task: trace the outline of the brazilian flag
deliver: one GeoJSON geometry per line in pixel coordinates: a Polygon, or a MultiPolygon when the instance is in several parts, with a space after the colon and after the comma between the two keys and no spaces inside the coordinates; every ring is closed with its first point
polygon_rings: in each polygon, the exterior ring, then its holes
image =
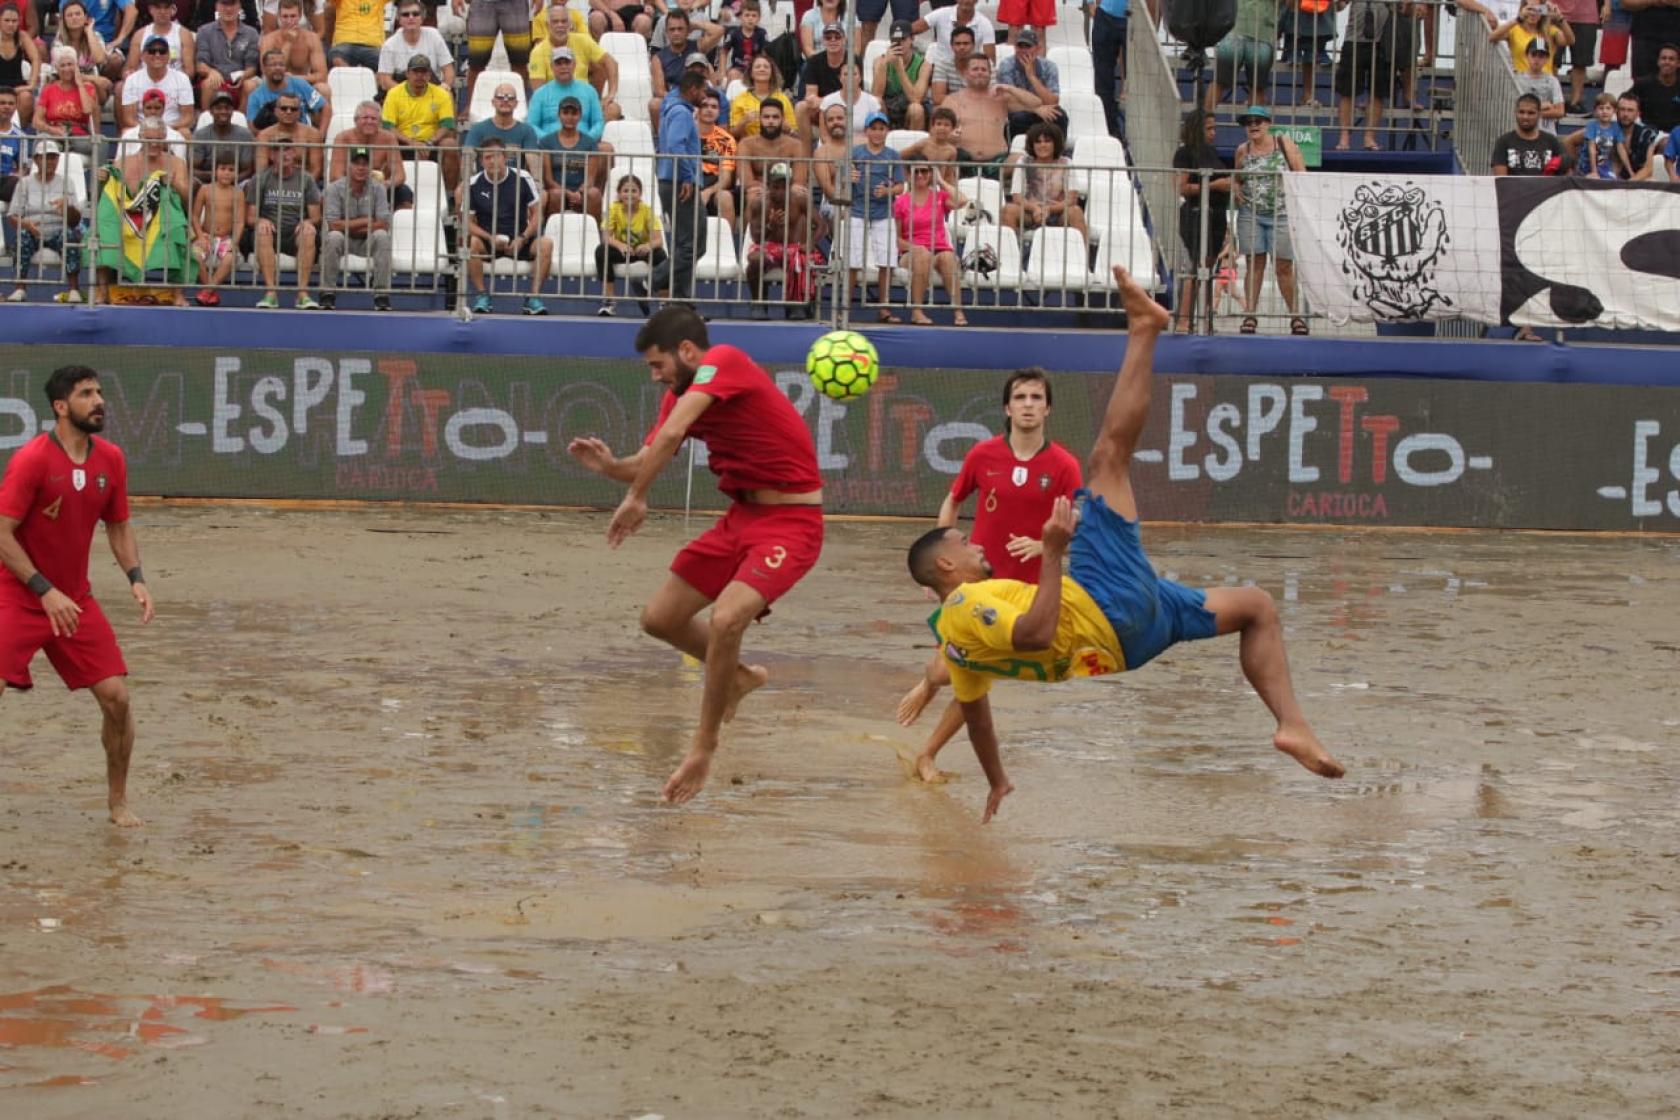
{"type": "Polygon", "coordinates": [[[111,164],[97,204],[98,265],[115,270],[121,283],[195,283],[198,269],[190,251],[190,227],[182,201],[163,171],[151,172],[134,192],[129,190],[119,165],[111,164]]]}

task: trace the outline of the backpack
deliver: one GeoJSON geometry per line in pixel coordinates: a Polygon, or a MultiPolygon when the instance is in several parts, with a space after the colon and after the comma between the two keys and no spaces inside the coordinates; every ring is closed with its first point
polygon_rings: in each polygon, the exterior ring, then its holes
{"type": "Polygon", "coordinates": [[[1167,10],[1167,25],[1172,36],[1193,50],[1207,50],[1212,48],[1232,30],[1236,21],[1236,0],[1173,0],[1167,10]]]}

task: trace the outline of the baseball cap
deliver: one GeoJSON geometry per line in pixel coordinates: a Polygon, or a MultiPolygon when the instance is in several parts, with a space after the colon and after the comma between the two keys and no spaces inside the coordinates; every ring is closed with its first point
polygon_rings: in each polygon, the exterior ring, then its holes
{"type": "Polygon", "coordinates": [[[49,156],[58,156],[62,154],[62,149],[58,143],[51,141],[46,141],[38,144],[35,150],[35,154],[42,157],[49,156]]]}
{"type": "Polygon", "coordinates": [[[370,148],[363,146],[352,147],[349,151],[349,160],[353,162],[358,160],[363,161],[369,161],[371,158],[370,148]]]}
{"type": "Polygon", "coordinates": [[[1550,51],[1547,43],[1544,38],[1538,36],[1530,40],[1526,53],[1530,54],[1549,55],[1550,51]]]}
{"type": "Polygon", "coordinates": [[[559,60],[575,61],[575,53],[567,46],[559,46],[554,48],[551,55],[552,59],[559,60]]]}
{"type": "Polygon", "coordinates": [[[147,38],[143,46],[143,53],[152,51],[155,49],[160,49],[165,53],[169,53],[170,49],[169,41],[163,37],[155,35],[147,38]]]}
{"type": "Polygon", "coordinates": [[[1017,33],[1016,40],[1017,45],[1023,44],[1028,45],[1038,45],[1038,38],[1036,32],[1029,28],[1023,28],[1017,33]]]}
{"type": "Polygon", "coordinates": [[[824,36],[831,34],[844,35],[844,28],[839,22],[830,22],[823,27],[822,32],[824,36]]]}
{"type": "Polygon", "coordinates": [[[422,70],[430,72],[432,68],[429,58],[425,53],[417,53],[410,56],[406,66],[406,70],[422,70]]]}
{"type": "Polygon", "coordinates": [[[687,55],[684,61],[684,68],[698,65],[710,67],[710,61],[704,53],[696,51],[687,55]]]}
{"type": "Polygon", "coordinates": [[[151,103],[167,104],[167,98],[163,91],[157,88],[146,89],[141,96],[140,103],[144,105],[151,103]]]}
{"type": "Polygon", "coordinates": [[[776,162],[768,169],[767,178],[791,178],[792,172],[788,163],[784,162],[776,162]]]}
{"type": "Polygon", "coordinates": [[[912,22],[907,20],[896,20],[891,23],[889,37],[892,42],[901,41],[905,39],[913,38],[914,32],[912,22]]]}
{"type": "Polygon", "coordinates": [[[1262,105],[1251,105],[1238,115],[1237,120],[1239,124],[1245,124],[1256,120],[1271,122],[1272,116],[1268,108],[1262,105]]]}
{"type": "Polygon", "coordinates": [[[567,96],[562,99],[557,107],[561,110],[574,109],[581,111],[582,108],[580,99],[574,96],[567,96]]]}
{"type": "Polygon", "coordinates": [[[235,98],[231,92],[225,89],[219,89],[212,97],[210,103],[212,106],[224,102],[231,105],[237,103],[235,98]]]}
{"type": "Polygon", "coordinates": [[[878,111],[869,113],[864,122],[864,126],[866,129],[878,123],[890,127],[890,119],[884,114],[878,111]]]}

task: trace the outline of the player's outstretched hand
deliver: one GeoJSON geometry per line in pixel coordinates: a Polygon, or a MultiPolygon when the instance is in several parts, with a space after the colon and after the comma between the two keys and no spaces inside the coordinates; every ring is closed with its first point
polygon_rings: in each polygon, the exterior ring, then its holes
{"type": "Polygon", "coordinates": [[[599,474],[604,474],[607,466],[614,458],[610,449],[603,440],[593,437],[580,437],[572,440],[568,446],[568,452],[587,469],[599,474]]]}
{"type": "Polygon", "coordinates": [[[153,601],[145,582],[140,582],[131,585],[131,592],[142,611],[142,624],[149,623],[154,616],[155,610],[153,601]]]}
{"type": "Polygon", "coordinates": [[[991,786],[982,820],[983,824],[988,823],[997,813],[1003,799],[1014,790],[1013,784],[1005,777],[1000,784],[991,786]]]}
{"type": "Polygon", "coordinates": [[[42,608],[48,616],[54,637],[67,637],[73,635],[78,627],[81,608],[66,595],[54,587],[41,598],[42,608]]]}
{"type": "Polygon", "coordinates": [[[1075,522],[1072,504],[1069,499],[1064,496],[1055,499],[1051,515],[1043,525],[1041,551],[1060,554],[1067,548],[1074,530],[1075,522]]]}
{"type": "Polygon", "coordinates": [[[935,695],[935,691],[924,678],[906,693],[897,706],[896,717],[899,724],[908,727],[912,725],[935,695]]]}
{"type": "Polygon", "coordinates": [[[1028,560],[1042,555],[1043,547],[1041,542],[1032,538],[1016,534],[1011,534],[1006,546],[1008,553],[1017,560],[1028,560]]]}
{"type": "Polygon", "coordinates": [[[626,539],[637,531],[645,521],[647,510],[646,501],[627,494],[616,511],[607,530],[607,540],[610,547],[617,548],[626,539]]]}

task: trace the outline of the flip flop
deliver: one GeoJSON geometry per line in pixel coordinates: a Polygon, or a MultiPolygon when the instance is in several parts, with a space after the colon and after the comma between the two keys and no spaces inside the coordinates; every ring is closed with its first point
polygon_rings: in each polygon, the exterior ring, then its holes
{"type": "Polygon", "coordinates": [[[878,322],[885,324],[891,324],[900,325],[904,321],[889,311],[884,310],[879,313],[878,322]]]}

